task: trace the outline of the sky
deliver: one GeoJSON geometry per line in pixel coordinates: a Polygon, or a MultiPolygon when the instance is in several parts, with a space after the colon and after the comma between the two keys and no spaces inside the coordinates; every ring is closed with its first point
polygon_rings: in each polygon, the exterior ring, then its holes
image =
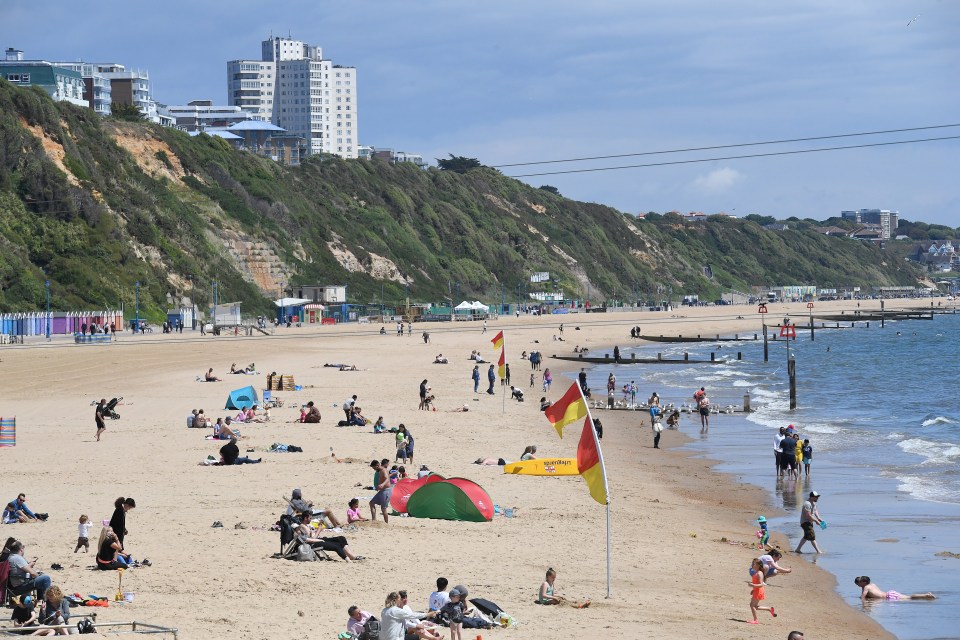
{"type": "MultiPolygon", "coordinates": [[[[490,166],[956,124],[960,124],[960,5],[956,0],[819,0],[780,2],[765,0],[591,0],[490,0],[480,3],[457,0],[289,0],[278,4],[260,0],[135,2],[111,0],[1,0],[0,47],[23,49],[27,59],[109,61],[149,71],[155,99],[171,105],[204,98],[226,105],[226,61],[260,56],[260,42],[272,34],[287,35],[322,47],[325,59],[357,68],[359,136],[361,144],[419,153],[430,160],[451,154],[473,157],[490,166]]],[[[521,178],[535,186],[554,185],[567,197],[610,205],[627,212],[703,211],[824,219],[846,209],[875,208],[898,210],[905,219],[960,226],[960,180],[956,179],[960,139],[892,146],[521,178]]],[[[960,135],[960,127],[938,129],[800,143],[502,168],[506,175],[726,157],[733,155],[960,135]]]]}

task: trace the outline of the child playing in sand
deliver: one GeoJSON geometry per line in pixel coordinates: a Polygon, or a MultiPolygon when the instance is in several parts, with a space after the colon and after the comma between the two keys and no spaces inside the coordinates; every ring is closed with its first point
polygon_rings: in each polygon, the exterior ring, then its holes
{"type": "Polygon", "coordinates": [[[590,605],[590,601],[578,602],[571,601],[555,592],[555,587],[556,571],[549,567],[545,576],[545,580],[541,585],[538,594],[537,603],[543,605],[555,605],[568,604],[575,608],[585,608],[590,605]]]}
{"type": "Polygon", "coordinates": [[[92,525],[89,523],[87,515],[81,515],[79,519],[78,530],[78,538],[76,547],[73,553],[75,553],[82,547],[86,554],[89,550],[89,531],[92,525]]]}
{"type": "Polygon", "coordinates": [[[757,533],[760,540],[760,548],[765,549],[769,539],[769,534],[767,521],[765,517],[762,515],[757,518],[760,529],[757,533]]]}
{"type": "Polygon", "coordinates": [[[353,498],[348,502],[347,519],[347,524],[360,521],[367,521],[369,520],[361,515],[359,508],[359,498],[353,498]]]}
{"type": "Polygon", "coordinates": [[[760,610],[769,611],[773,617],[777,616],[774,607],[764,607],[760,606],[760,602],[765,599],[765,594],[764,587],[767,586],[764,580],[764,576],[763,563],[759,558],[755,558],[750,565],[753,572],[752,579],[746,582],[751,586],[751,593],[750,608],[753,619],[749,624],[759,624],[756,611],[760,610]]]}

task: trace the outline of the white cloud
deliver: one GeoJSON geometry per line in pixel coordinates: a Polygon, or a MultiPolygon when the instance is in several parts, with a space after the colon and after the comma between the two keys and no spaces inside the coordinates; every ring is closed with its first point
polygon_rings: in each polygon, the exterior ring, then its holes
{"type": "Polygon", "coordinates": [[[716,169],[705,175],[698,176],[693,182],[693,186],[702,190],[716,192],[726,190],[742,178],[743,174],[734,169],[725,166],[724,168],[716,169]]]}

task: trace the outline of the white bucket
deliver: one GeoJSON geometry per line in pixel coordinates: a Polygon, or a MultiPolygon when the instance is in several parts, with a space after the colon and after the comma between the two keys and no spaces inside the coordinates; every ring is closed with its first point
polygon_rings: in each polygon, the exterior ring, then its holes
{"type": "Polygon", "coordinates": [[[130,591],[126,591],[128,592],[123,592],[123,600],[126,602],[133,602],[135,596],[134,592],[130,591]]]}

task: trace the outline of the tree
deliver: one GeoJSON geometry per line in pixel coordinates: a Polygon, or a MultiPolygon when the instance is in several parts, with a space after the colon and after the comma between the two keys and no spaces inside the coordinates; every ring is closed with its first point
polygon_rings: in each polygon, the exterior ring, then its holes
{"type": "Polygon", "coordinates": [[[128,121],[143,121],[145,118],[144,114],[138,106],[132,104],[120,103],[111,103],[111,115],[117,119],[128,121]]]}
{"type": "Polygon", "coordinates": [[[468,171],[482,166],[478,159],[474,158],[469,158],[462,156],[455,156],[449,153],[450,159],[441,159],[437,158],[438,167],[442,170],[447,170],[459,173],[465,173],[468,171]]]}
{"type": "Polygon", "coordinates": [[[553,194],[562,197],[562,195],[556,187],[549,185],[541,185],[539,189],[553,194]]]}

